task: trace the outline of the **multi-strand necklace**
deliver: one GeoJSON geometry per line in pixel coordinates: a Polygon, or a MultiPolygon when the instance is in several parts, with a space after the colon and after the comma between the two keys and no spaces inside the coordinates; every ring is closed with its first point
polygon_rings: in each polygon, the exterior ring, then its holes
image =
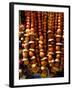
{"type": "Polygon", "coordinates": [[[59,72],[61,76],[62,74],[63,76],[64,68],[64,14],[61,12],[50,12],[34,11],[22,11],[23,14],[22,14],[20,18],[19,35],[19,53],[20,51],[19,58],[19,71],[20,79],[24,74],[25,76],[25,78],[32,78],[33,75],[40,75],[40,77],[44,77],[42,78],[49,77],[54,77],[59,76],[59,72]],[[27,76],[30,75],[29,77],[27,76]],[[24,20],[23,18],[24,16],[24,20]]]}

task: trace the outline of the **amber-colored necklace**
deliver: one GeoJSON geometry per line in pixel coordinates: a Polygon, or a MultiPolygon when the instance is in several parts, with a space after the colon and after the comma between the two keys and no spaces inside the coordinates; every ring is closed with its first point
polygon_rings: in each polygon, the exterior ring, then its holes
{"type": "MultiPolygon", "coordinates": [[[[19,35],[19,41],[21,46],[19,47],[19,51],[21,56],[20,60],[23,64],[27,66],[29,71],[30,71],[31,75],[34,74],[39,74],[44,78],[49,76],[49,75],[53,77],[57,75],[58,72],[63,72],[64,70],[64,13],[60,12],[50,12],[34,11],[24,11],[24,24],[21,25],[21,22],[22,18],[20,17],[19,35]]],[[[24,68],[22,67],[20,67],[19,72],[20,72],[20,76],[23,75],[24,68]]]]}

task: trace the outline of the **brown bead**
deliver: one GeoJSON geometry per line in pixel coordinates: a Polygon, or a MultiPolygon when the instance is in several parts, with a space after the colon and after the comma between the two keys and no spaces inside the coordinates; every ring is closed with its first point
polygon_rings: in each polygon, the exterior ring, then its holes
{"type": "MultiPolygon", "coordinates": [[[[58,34],[59,33],[63,31],[59,28],[57,30],[58,34]]],[[[61,26],[57,26],[59,27],[61,26]]]]}
{"type": "Polygon", "coordinates": [[[58,24],[59,26],[63,24],[64,23],[60,22],[58,24]]]}
{"type": "Polygon", "coordinates": [[[37,49],[40,47],[38,45],[34,47],[37,49]]]}
{"type": "Polygon", "coordinates": [[[42,29],[40,28],[37,30],[42,33],[42,29]]]}
{"type": "Polygon", "coordinates": [[[37,55],[39,52],[39,50],[37,48],[36,51],[37,55]]]}
{"type": "Polygon", "coordinates": [[[31,27],[28,25],[25,27],[28,29],[31,27]]]}
{"type": "Polygon", "coordinates": [[[29,41],[29,37],[25,37],[25,41],[29,41]]]}
{"type": "Polygon", "coordinates": [[[46,25],[45,23],[44,27],[48,26],[46,25]]]}
{"type": "Polygon", "coordinates": [[[44,52],[40,52],[40,56],[41,58],[44,57],[45,53],[44,55],[44,52]]]}
{"type": "Polygon", "coordinates": [[[61,29],[62,27],[58,25],[58,27],[57,25],[58,29],[61,29]]]}
{"type": "Polygon", "coordinates": [[[42,29],[42,26],[40,25],[38,25],[38,29],[42,29]]]}
{"type": "Polygon", "coordinates": [[[44,25],[44,30],[42,31],[46,31],[47,27],[45,26],[44,25]]]}
{"type": "Polygon", "coordinates": [[[46,40],[43,41],[46,46],[46,40]]]}
{"type": "Polygon", "coordinates": [[[35,38],[31,37],[30,36],[30,41],[34,41],[35,38]]]}
{"type": "Polygon", "coordinates": [[[43,45],[39,44],[39,49],[42,49],[43,47],[43,45]]]}
{"type": "Polygon", "coordinates": [[[39,23],[41,23],[41,20],[38,20],[39,23]]]}
{"type": "Polygon", "coordinates": [[[19,25],[19,30],[21,31],[25,29],[24,25],[20,24],[22,25],[19,25]]]}
{"type": "Polygon", "coordinates": [[[39,44],[44,44],[42,43],[44,42],[39,40],[39,44]]]}
{"type": "Polygon", "coordinates": [[[35,37],[38,38],[38,34],[36,32],[35,37]]]}
{"type": "Polygon", "coordinates": [[[56,37],[56,42],[60,42],[61,38],[60,37],[56,37]]]}
{"type": "Polygon", "coordinates": [[[60,46],[56,46],[56,51],[59,51],[60,50],[60,46]]]}
{"type": "Polygon", "coordinates": [[[62,22],[60,21],[62,20],[58,19],[58,23],[62,22]]]}
{"type": "Polygon", "coordinates": [[[56,42],[52,41],[48,43],[51,45],[54,45],[55,43],[56,42]]]}
{"type": "Polygon", "coordinates": [[[31,28],[35,27],[34,26],[34,24],[31,24],[31,28]]]}
{"type": "Polygon", "coordinates": [[[24,62],[25,65],[29,65],[29,61],[27,60],[25,61],[24,62]]]}
{"type": "Polygon", "coordinates": [[[54,34],[50,33],[49,32],[48,37],[49,39],[54,37],[54,34]]]}
{"type": "Polygon", "coordinates": [[[46,33],[42,33],[44,34],[45,37],[46,35],[46,33]]]}
{"type": "Polygon", "coordinates": [[[48,66],[53,67],[54,66],[54,62],[52,62],[48,64],[50,65],[48,66]]]}
{"type": "Polygon", "coordinates": [[[26,18],[27,20],[31,18],[29,17],[28,15],[26,18]]]}
{"type": "Polygon", "coordinates": [[[46,38],[48,37],[44,36],[44,40],[46,43],[46,38]]]}
{"type": "Polygon", "coordinates": [[[23,57],[27,58],[28,54],[28,52],[24,52],[22,53],[23,57]]]}
{"type": "Polygon", "coordinates": [[[30,25],[30,22],[27,22],[26,25],[30,25]]]}
{"type": "Polygon", "coordinates": [[[44,33],[46,33],[46,30],[43,30],[44,33]]]}
{"type": "Polygon", "coordinates": [[[45,21],[45,22],[42,23],[46,25],[46,23],[48,22],[45,21]]]}
{"type": "Polygon", "coordinates": [[[53,46],[52,48],[51,46],[49,49],[50,52],[53,52],[54,50],[53,46]]]}
{"type": "Polygon", "coordinates": [[[32,56],[35,54],[31,51],[29,51],[29,56],[33,57],[32,56]]]}
{"type": "Polygon", "coordinates": [[[38,41],[35,41],[35,45],[37,46],[38,45],[38,41]]]}
{"type": "Polygon", "coordinates": [[[43,24],[39,23],[37,24],[40,26],[43,24]]]}
{"type": "Polygon", "coordinates": [[[58,15],[58,19],[61,19],[60,15],[59,17],[58,15]]]}
{"type": "Polygon", "coordinates": [[[49,24],[50,28],[52,25],[53,24],[49,24]]]}
{"type": "Polygon", "coordinates": [[[31,70],[33,73],[37,73],[39,70],[39,69],[36,65],[34,68],[33,64],[31,70]]]}
{"type": "Polygon", "coordinates": [[[25,21],[30,23],[30,19],[28,19],[25,21]]]}
{"type": "Polygon", "coordinates": [[[56,56],[57,59],[60,59],[61,57],[60,53],[59,55],[58,53],[56,56]]]}
{"type": "Polygon", "coordinates": [[[49,55],[48,58],[50,60],[52,60],[52,55],[49,55]]]}
{"type": "Polygon", "coordinates": [[[41,41],[42,39],[43,41],[43,36],[42,35],[39,37],[41,41]]]}
{"type": "Polygon", "coordinates": [[[48,65],[46,64],[48,63],[44,60],[45,61],[41,61],[41,65],[44,66],[48,65]]]}
{"type": "Polygon", "coordinates": [[[34,48],[35,46],[36,45],[32,43],[31,45],[30,43],[30,48],[34,48]]]}

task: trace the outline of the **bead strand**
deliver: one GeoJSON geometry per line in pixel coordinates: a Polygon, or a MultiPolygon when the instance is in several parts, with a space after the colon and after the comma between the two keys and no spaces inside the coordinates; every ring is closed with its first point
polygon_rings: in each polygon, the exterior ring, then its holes
{"type": "Polygon", "coordinates": [[[31,30],[30,35],[30,45],[29,54],[31,62],[30,61],[31,65],[31,71],[33,74],[37,73],[39,68],[38,67],[36,60],[35,51],[35,21],[34,14],[35,14],[32,10],[31,15],[31,28],[30,32],[31,30]]]}
{"type": "Polygon", "coordinates": [[[44,78],[48,76],[48,72],[47,63],[46,50],[46,36],[47,24],[46,19],[47,21],[47,13],[45,12],[43,13],[42,14],[42,28],[43,36],[40,36],[40,40],[44,41],[43,42],[43,45],[42,50],[43,48],[44,55],[41,59],[41,77],[43,77],[44,78]]]}

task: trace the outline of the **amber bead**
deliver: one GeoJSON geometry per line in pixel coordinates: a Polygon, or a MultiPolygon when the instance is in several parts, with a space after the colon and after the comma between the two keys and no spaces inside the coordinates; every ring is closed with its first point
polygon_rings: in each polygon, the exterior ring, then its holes
{"type": "Polygon", "coordinates": [[[45,53],[44,55],[44,52],[40,52],[40,56],[41,58],[44,57],[45,53]]]}
{"type": "Polygon", "coordinates": [[[53,33],[49,33],[48,36],[49,39],[54,38],[54,34],[53,33]]]}
{"type": "Polygon", "coordinates": [[[52,55],[48,55],[48,59],[51,60],[53,58],[52,55]]]}
{"type": "Polygon", "coordinates": [[[41,65],[44,66],[48,65],[47,64],[47,63],[44,59],[42,62],[41,60],[41,65]]]}
{"type": "Polygon", "coordinates": [[[27,58],[28,56],[28,52],[24,52],[22,53],[23,57],[27,58]]]}
{"type": "Polygon", "coordinates": [[[29,51],[29,56],[33,57],[32,56],[35,54],[31,51],[29,51]]]}
{"type": "Polygon", "coordinates": [[[56,46],[56,50],[59,51],[60,50],[60,46],[56,46]]]}
{"type": "Polygon", "coordinates": [[[56,37],[56,42],[60,42],[61,38],[60,37],[56,37]]]}
{"type": "Polygon", "coordinates": [[[42,43],[44,42],[39,40],[39,44],[44,44],[42,43]]]}
{"type": "Polygon", "coordinates": [[[62,30],[61,29],[57,29],[57,34],[61,34],[62,32],[62,30]]]}
{"type": "Polygon", "coordinates": [[[29,61],[27,60],[25,61],[24,62],[25,65],[29,65],[29,61]]]}
{"type": "Polygon", "coordinates": [[[33,73],[37,73],[39,69],[38,67],[33,64],[31,70],[33,73]]]}
{"type": "Polygon", "coordinates": [[[42,35],[38,38],[41,40],[43,40],[43,36],[42,35]]]}
{"type": "Polygon", "coordinates": [[[53,52],[54,50],[53,46],[52,48],[51,46],[49,49],[50,52],[53,52]]]}
{"type": "Polygon", "coordinates": [[[30,43],[30,48],[34,48],[35,46],[36,45],[32,43],[31,45],[30,43]]]}
{"type": "Polygon", "coordinates": [[[56,56],[57,59],[60,59],[61,57],[60,53],[59,55],[58,53],[56,56]]]}
{"type": "Polygon", "coordinates": [[[39,44],[39,49],[42,49],[43,47],[43,45],[41,44],[39,44]]]}

